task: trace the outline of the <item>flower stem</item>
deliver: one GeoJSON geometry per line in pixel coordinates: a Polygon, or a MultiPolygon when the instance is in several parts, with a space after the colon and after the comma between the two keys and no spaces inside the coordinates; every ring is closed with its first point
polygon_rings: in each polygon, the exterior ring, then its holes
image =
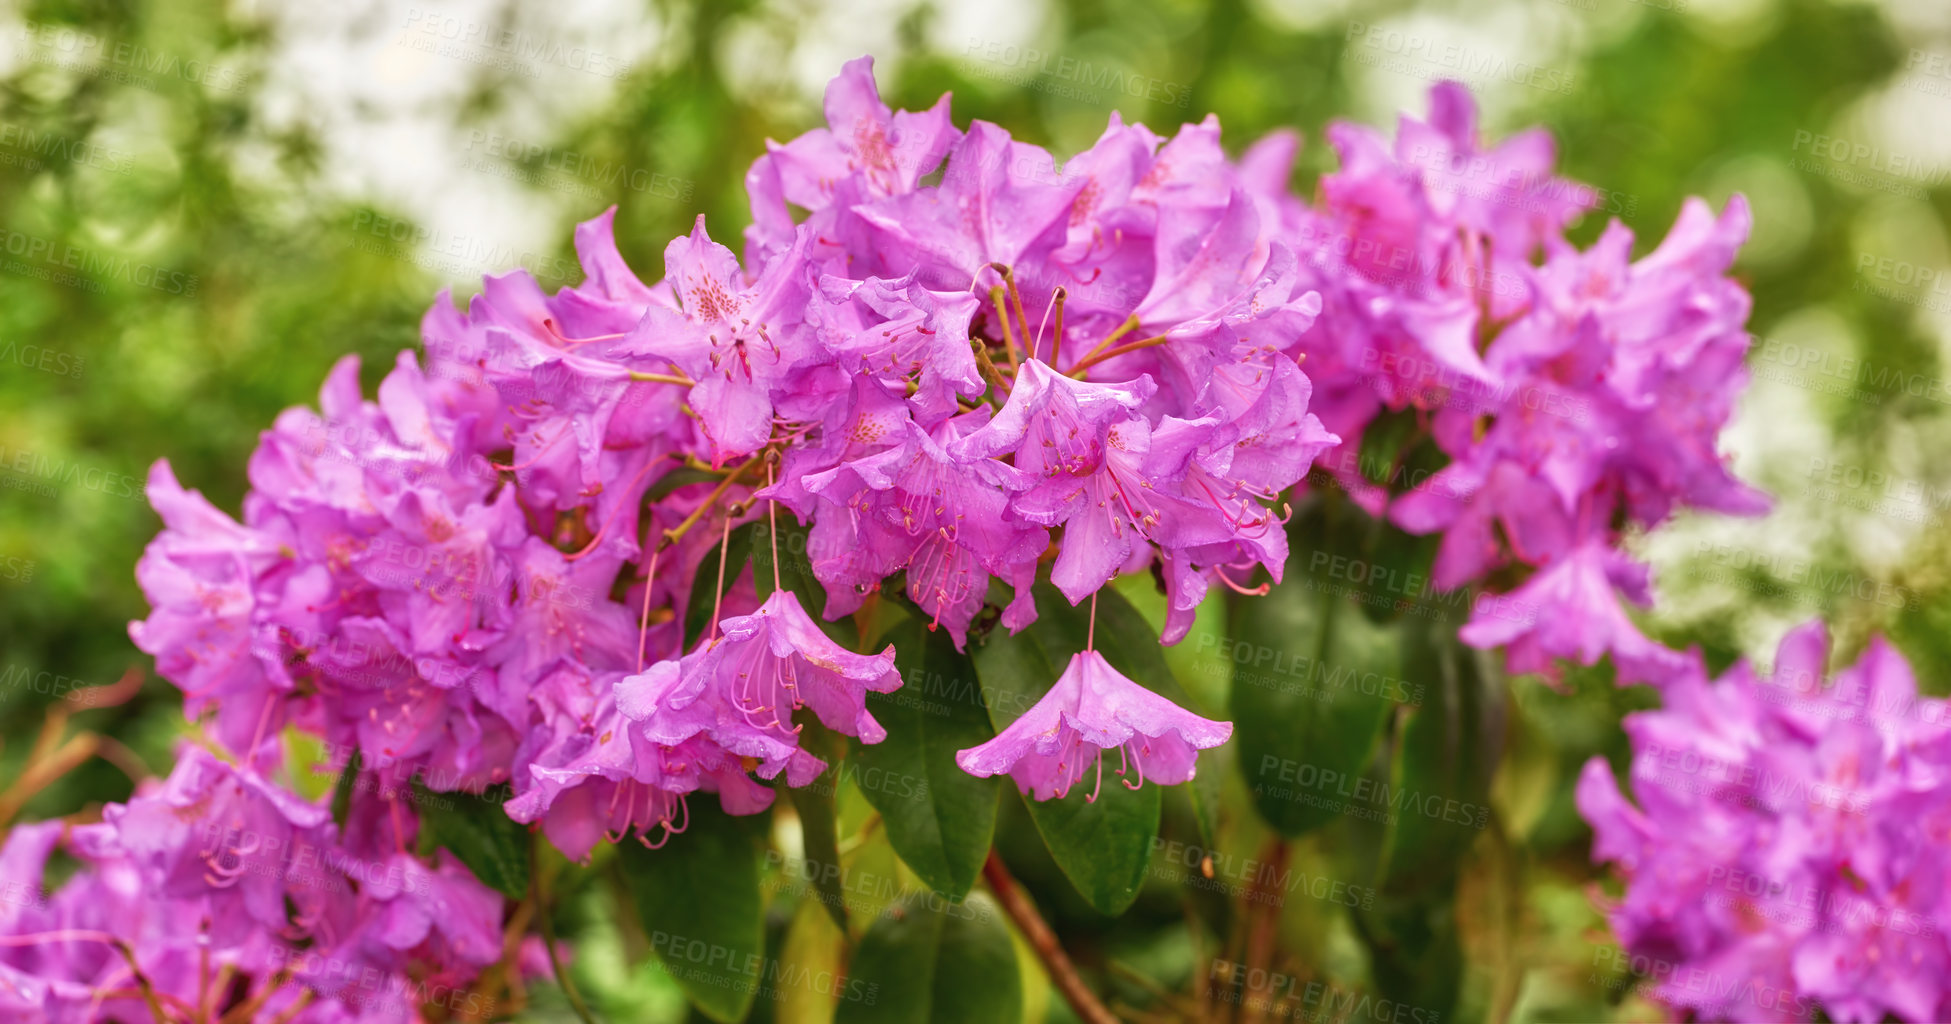
{"type": "Polygon", "coordinates": [[[1005,298],[1005,288],[999,285],[990,288],[990,298],[998,312],[1005,344],[1006,357],[1013,371],[1018,365],[1017,349],[1008,305],[1005,298]]]}
{"type": "Polygon", "coordinates": [[[1250,895],[1254,903],[1250,908],[1245,961],[1247,968],[1248,987],[1242,997],[1246,1024],[1255,1024],[1265,1018],[1267,1011],[1279,997],[1270,992],[1256,1002],[1251,978],[1268,976],[1264,968],[1272,964],[1278,922],[1277,905],[1262,879],[1283,877],[1291,848],[1283,836],[1275,835],[1268,842],[1261,855],[1261,864],[1269,866],[1250,895]]]}
{"type": "Polygon", "coordinates": [[[1097,364],[1128,353],[1163,344],[1168,339],[1164,334],[1107,349],[1101,346],[1070,369],[1067,375],[1074,378],[1080,378],[1085,371],[1097,364]]]}
{"type": "Polygon", "coordinates": [[[0,828],[13,819],[33,796],[62,776],[96,754],[100,741],[94,733],[83,732],[71,737],[46,757],[32,758],[13,783],[4,792],[0,792],[0,828]]]}
{"type": "Polygon", "coordinates": [[[556,948],[556,937],[543,874],[543,867],[538,840],[532,837],[530,853],[531,875],[537,915],[551,972],[573,1010],[584,1024],[595,1024],[595,1019],[574,983],[562,968],[556,948]]]}
{"type": "Polygon", "coordinates": [[[696,384],[686,376],[640,371],[630,371],[630,379],[637,381],[659,382],[668,383],[689,387],[696,384]]]}
{"type": "MultiPolygon", "coordinates": [[[[1101,341],[1079,362],[1081,366],[1093,361],[1096,356],[1116,343],[1119,338],[1136,330],[1139,326],[1139,320],[1136,314],[1132,314],[1128,318],[1101,341]]],[[[1073,375],[1078,368],[1074,367],[1072,371],[1073,375]]],[[[1055,368],[1054,360],[1051,365],[1055,368]]]]}
{"type": "Polygon", "coordinates": [[[665,531],[659,549],[669,546],[682,538],[717,502],[757,459],[749,459],[731,471],[697,509],[675,528],[665,531]]]}
{"type": "Polygon", "coordinates": [[[1093,591],[1091,598],[1091,606],[1087,631],[1086,651],[1094,651],[1094,641],[1095,621],[1097,606],[1097,592],[1093,591]]]}
{"type": "MultiPolygon", "coordinates": [[[[768,538],[771,544],[772,566],[775,592],[783,589],[780,572],[777,545],[777,527],[776,510],[778,503],[777,499],[770,499],[768,503],[768,538]]],[[[769,490],[774,484],[773,465],[769,458],[767,465],[767,485],[769,490]]]]}
{"type": "Polygon", "coordinates": [[[972,340],[971,344],[982,376],[996,391],[1001,398],[1006,399],[1010,391],[1010,386],[989,356],[986,346],[979,340],[972,340]]]}
{"type": "MultiPolygon", "coordinates": [[[[989,266],[996,271],[1003,280],[1009,297],[1013,305],[1018,326],[1026,349],[1033,343],[1027,322],[1027,317],[1020,293],[1016,286],[1011,269],[1004,264],[992,262],[989,266]]],[[[1013,368],[1017,364],[1013,352],[1011,358],[1013,368]]],[[[1008,317],[1008,310],[1004,310],[1005,322],[1008,317]]]]}
{"type": "Polygon", "coordinates": [[[1007,914],[1031,945],[1052,981],[1079,1018],[1087,1024],[1119,1024],[1118,1018],[1111,1013],[1084,982],[1054,933],[1012,878],[996,853],[992,849],[983,867],[984,878],[1007,914]]]}

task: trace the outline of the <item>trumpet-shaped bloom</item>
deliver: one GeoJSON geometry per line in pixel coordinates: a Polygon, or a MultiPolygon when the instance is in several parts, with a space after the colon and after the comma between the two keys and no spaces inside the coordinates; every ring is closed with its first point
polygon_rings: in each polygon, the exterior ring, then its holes
{"type": "Polygon", "coordinates": [[[1104,753],[1116,748],[1121,759],[1115,771],[1125,786],[1135,789],[1148,780],[1167,785],[1188,781],[1195,775],[1197,751],[1220,745],[1231,736],[1232,724],[1204,719],[1176,705],[1118,672],[1094,649],[1075,653],[1053,687],[1032,707],[989,742],[958,752],[956,762],[965,771],[982,778],[1008,772],[1021,790],[1039,800],[1064,797],[1087,772],[1097,772],[1090,799],[1094,801],[1103,783],[1104,753]]]}
{"type": "MultiPolygon", "coordinates": [[[[643,723],[654,740],[674,743],[704,730],[731,750],[745,756],[766,757],[766,752],[787,753],[771,744],[776,740],[791,748],[798,731],[790,722],[793,711],[808,707],[826,727],[874,744],[887,734],[865,707],[866,692],[891,692],[901,686],[892,646],[875,655],[856,654],[833,642],[807,614],[791,590],[774,590],[755,613],[722,620],[719,635],[681,663],[665,662],[618,684],[618,705],[626,716],[643,723]]],[[[786,766],[788,757],[767,758],[772,774],[786,766]]]]}
{"type": "Polygon", "coordinates": [[[1639,682],[1662,686],[1701,671],[1698,654],[1676,652],[1646,637],[1626,615],[1619,598],[1621,591],[1641,606],[1650,603],[1648,571],[1616,551],[1592,543],[1577,550],[1507,595],[1485,595],[1458,636],[1466,643],[1482,648],[1505,647],[1510,670],[1556,675],[1556,659],[1570,659],[1589,666],[1610,654],[1622,683],[1639,682]]]}

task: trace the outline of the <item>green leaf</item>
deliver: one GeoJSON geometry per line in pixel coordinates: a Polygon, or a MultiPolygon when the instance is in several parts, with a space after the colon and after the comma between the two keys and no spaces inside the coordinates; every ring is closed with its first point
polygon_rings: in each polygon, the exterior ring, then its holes
{"type": "Polygon", "coordinates": [[[909,898],[890,907],[863,938],[854,958],[835,1024],[908,1024],[924,1020],[936,1024],[1006,1024],[1022,1020],[1022,983],[1013,944],[992,900],[979,892],[963,903],[944,902],[928,894],[909,898]]]}
{"type": "MultiPolygon", "coordinates": [[[[1186,794],[1191,807],[1200,844],[1207,852],[1216,849],[1219,833],[1218,812],[1223,800],[1222,783],[1219,771],[1202,770],[1186,785],[1186,794]]],[[[1206,757],[1218,757],[1217,753],[1210,753],[1206,757]]]]}
{"type": "Polygon", "coordinates": [[[1358,930],[1370,947],[1371,973],[1378,995],[1398,1006],[1413,1007],[1429,1020],[1453,1020],[1463,980],[1464,961],[1456,920],[1457,911],[1453,894],[1430,900],[1405,900],[1382,897],[1373,910],[1355,915],[1358,930]]]}
{"type": "Polygon", "coordinates": [[[838,744],[812,742],[815,735],[829,735],[813,716],[807,714],[802,737],[806,749],[829,759],[828,766],[810,785],[794,788],[788,786],[783,775],[775,781],[775,786],[786,793],[794,806],[801,825],[803,857],[821,900],[837,925],[844,931],[847,921],[837,834],[835,802],[843,761],[828,752],[835,748],[846,749],[838,744]]]}
{"type": "Polygon", "coordinates": [[[529,836],[526,826],[510,819],[498,804],[464,793],[436,793],[415,782],[412,799],[421,818],[420,846],[424,849],[446,848],[462,861],[480,881],[514,900],[524,899],[529,889],[529,836]]]}
{"type": "MultiPolygon", "coordinates": [[[[1289,572],[1267,595],[1242,597],[1229,605],[1228,638],[1214,646],[1215,665],[1233,671],[1230,705],[1236,728],[1236,758],[1262,818],[1283,834],[1293,838],[1329,823],[1350,809],[1350,789],[1373,755],[1383,725],[1394,707],[1416,700],[1416,684],[1404,678],[1402,654],[1404,623],[1377,623],[1358,609],[1359,601],[1336,586],[1304,572],[1289,572]]],[[[1290,528],[1291,547],[1297,551],[1340,551],[1349,529],[1335,529],[1333,504],[1316,503],[1296,517],[1290,528]]],[[[1366,532],[1368,519],[1354,514],[1351,529],[1366,532]]]]}
{"type": "Polygon", "coordinates": [[[771,519],[754,522],[749,548],[757,593],[762,600],[775,592],[775,574],[780,587],[794,593],[809,616],[836,642],[849,649],[856,649],[858,637],[857,631],[844,621],[832,622],[825,619],[826,595],[824,586],[814,577],[808,556],[809,528],[799,525],[788,515],[775,533],[771,519]],[[778,564],[774,569],[775,551],[778,564]]]}
{"type": "Polygon", "coordinates": [[[826,913],[806,902],[801,902],[789,923],[778,957],[781,969],[777,973],[775,1019],[790,1024],[831,1024],[834,1018],[836,992],[831,980],[845,976],[846,929],[834,923],[826,913]]]}
{"type": "MultiPolygon", "coordinates": [[[[1162,797],[1156,784],[1130,790],[1115,775],[1100,788],[1094,776],[1074,787],[1063,800],[1037,801],[1025,796],[1025,804],[1052,857],[1081,896],[1098,912],[1117,917],[1135,901],[1148,866],[1152,839],[1158,832],[1162,797]],[[1087,800],[1093,787],[1099,790],[1095,803],[1087,800]]],[[[1037,586],[1038,621],[1014,637],[995,630],[973,654],[993,725],[999,733],[1049,691],[1075,654],[1084,649],[1089,629],[1089,609],[1072,607],[1053,586],[1037,586]]],[[[1160,653],[1158,638],[1135,609],[1112,589],[1099,591],[1096,632],[1099,651],[1113,667],[1138,682],[1179,703],[1186,700],[1160,653]]]]}
{"type": "Polygon", "coordinates": [[[360,759],[356,754],[347,759],[343,767],[339,770],[332,794],[330,807],[333,821],[343,829],[345,825],[360,773],[358,766],[360,759]]]}
{"type": "Polygon", "coordinates": [[[1405,447],[1415,441],[1422,429],[1422,412],[1414,408],[1382,413],[1364,430],[1360,440],[1358,470],[1364,478],[1387,489],[1400,490],[1396,476],[1405,447]]]}
{"type": "Polygon", "coordinates": [[[1454,623],[1441,620],[1430,625],[1411,649],[1411,673],[1429,683],[1426,701],[1405,713],[1399,729],[1390,774],[1392,816],[1386,834],[1381,882],[1384,890],[1397,891],[1446,886],[1454,879],[1458,862],[1490,820],[1490,786],[1506,729],[1500,679],[1483,672],[1483,653],[1466,648],[1454,637],[1454,623]]]}
{"type": "Polygon", "coordinates": [[[990,847],[1002,780],[973,777],[955,765],[956,752],[985,742],[994,735],[973,663],[955,648],[945,631],[929,630],[925,621],[910,617],[890,633],[904,686],[892,694],[868,693],[867,708],[887,730],[887,738],[878,744],[853,743],[851,776],[865,798],[881,813],[888,838],[904,862],[928,885],[946,898],[959,899],[969,893],[990,847]]]}
{"type": "Polygon", "coordinates": [[[1114,775],[1092,803],[1087,783],[1081,782],[1062,798],[1038,802],[1025,793],[1022,798],[1050,854],[1075,889],[1093,909],[1108,916],[1120,916],[1135,901],[1148,868],[1152,841],[1158,830],[1163,800],[1156,784],[1130,791],[1114,775]]]}
{"type": "Polygon", "coordinates": [[[668,472],[659,478],[647,491],[647,497],[653,501],[660,501],[679,488],[688,485],[703,483],[717,483],[725,477],[725,473],[709,471],[688,466],[683,466],[668,472]]]}
{"type": "Polygon", "coordinates": [[[628,883],[652,949],[695,1006],[714,1021],[732,1022],[744,1019],[763,980],[764,927],[760,844],[770,816],[731,817],[713,800],[701,794],[689,801],[689,824],[685,832],[672,836],[661,849],[652,850],[633,840],[617,844],[620,868],[628,883]]]}
{"type": "Polygon", "coordinates": [[[1404,622],[1407,673],[1425,687],[1421,702],[1399,713],[1386,777],[1377,799],[1388,807],[1376,874],[1380,898],[1360,924],[1370,946],[1372,971],[1379,993],[1399,1004],[1422,1007],[1443,1018],[1453,1017],[1464,983],[1464,963],[1457,911],[1457,886],[1463,859],[1491,820],[1489,791],[1505,733],[1503,681],[1494,666],[1496,655],[1465,648],[1455,636],[1461,613],[1404,622]]]}
{"type": "Polygon", "coordinates": [[[723,583],[727,589],[734,584],[748,562],[755,532],[761,528],[756,522],[733,528],[726,542],[713,548],[702,560],[693,578],[685,613],[683,650],[691,651],[713,623],[712,612],[719,596],[718,587],[721,558],[723,562],[723,583]]]}
{"type": "Polygon", "coordinates": [[[1495,654],[1467,649],[1455,638],[1456,621],[1447,618],[1424,622],[1411,632],[1408,659],[1411,675],[1428,683],[1426,700],[1400,715],[1386,786],[1388,817],[1376,876],[1381,898],[1362,924],[1378,989],[1390,999],[1452,1017],[1465,978],[1456,906],[1461,861],[1491,820],[1489,793],[1505,730],[1502,679],[1493,669],[1495,654]]]}

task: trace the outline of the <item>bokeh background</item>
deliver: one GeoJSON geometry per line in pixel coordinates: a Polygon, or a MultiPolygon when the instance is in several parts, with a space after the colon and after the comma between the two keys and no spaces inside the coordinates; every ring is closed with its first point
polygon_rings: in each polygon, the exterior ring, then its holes
{"type": "MultiPolygon", "coordinates": [[[[310,401],[333,360],[360,352],[370,390],[442,288],[464,300],[486,274],[521,264],[553,287],[576,274],[570,227],[615,203],[622,252],[647,280],[660,276],[663,244],[701,215],[728,242],[748,220],[740,177],[764,144],[820,124],[820,89],[845,59],[870,52],[889,102],[917,109],[952,89],[957,123],[983,117],[1062,154],[1090,144],[1114,111],[1163,131],[1217,111],[1232,150],[1286,125],[1306,136],[1297,190],[1333,164],[1321,131],[1335,117],[1388,125],[1442,76],[1472,85],[1494,136],[1539,123],[1558,137],[1563,169],[1598,188],[1604,208],[1579,226],[1582,242],[1617,215],[1651,248],[1688,195],[1751,197],[1757,225],[1736,270],[1755,294],[1753,379],[1725,441],[1741,475],[1778,495],[1764,520],[1687,517],[1635,542],[1656,566],[1659,601],[1647,628],[1672,644],[1700,643],[1717,667],[1741,655],[1766,659],[1787,627],[1818,615],[1834,624],[1845,657],[1878,631],[1894,638],[1934,695],[1951,689],[1951,200],[1951,7],[1940,0],[1522,0],[1410,3],[1357,0],[700,0],[554,0],[548,3],[141,0],[27,3],[0,4],[0,780],[16,774],[50,701],[66,688],[110,682],[142,662],[125,625],[146,612],[131,569],[158,524],[141,495],[148,465],[167,455],[186,484],[237,510],[247,455],[280,408],[310,401]]],[[[1653,1019],[1609,961],[1570,783],[1586,756],[1624,754],[1618,717],[1652,698],[1574,674],[1566,693],[1519,680],[1508,755],[1495,791],[1500,827],[1471,864],[1461,904],[1472,1010],[1517,1020],[1653,1019]]],[[[628,968],[617,941],[587,941],[574,970],[614,1019],[682,1020],[682,998],[654,964],[628,968]]],[[[161,772],[185,727],[176,690],[151,677],[135,701],[77,716],[161,772]]],[[[1171,939],[1126,941],[1108,927],[1085,956],[1168,991],[1188,987],[1204,964],[1171,939]]],[[[72,814],[130,793],[127,775],[98,760],[37,795],[26,818],[72,814]]],[[[1282,919],[1319,970],[1342,954],[1333,927],[1282,919]]],[[[527,1018],[562,1019],[561,1003],[542,993],[527,1018]]],[[[1032,1004],[1063,1020],[1062,1004],[1032,984],[1032,1004]]]]}

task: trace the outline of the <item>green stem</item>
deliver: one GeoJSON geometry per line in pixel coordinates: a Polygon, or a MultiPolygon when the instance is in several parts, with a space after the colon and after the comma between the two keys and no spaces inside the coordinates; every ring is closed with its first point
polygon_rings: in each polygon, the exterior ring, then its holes
{"type": "Polygon", "coordinates": [[[584,1024],[596,1024],[595,1019],[571,978],[563,969],[557,951],[552,909],[548,901],[539,847],[542,840],[538,836],[531,841],[531,879],[546,952],[552,973],[574,1011],[584,1024]]]}
{"type": "Polygon", "coordinates": [[[1108,349],[1101,348],[1087,356],[1069,370],[1067,375],[1073,378],[1080,378],[1083,373],[1094,365],[1125,354],[1165,343],[1169,339],[1164,335],[1160,335],[1108,349]]]}

